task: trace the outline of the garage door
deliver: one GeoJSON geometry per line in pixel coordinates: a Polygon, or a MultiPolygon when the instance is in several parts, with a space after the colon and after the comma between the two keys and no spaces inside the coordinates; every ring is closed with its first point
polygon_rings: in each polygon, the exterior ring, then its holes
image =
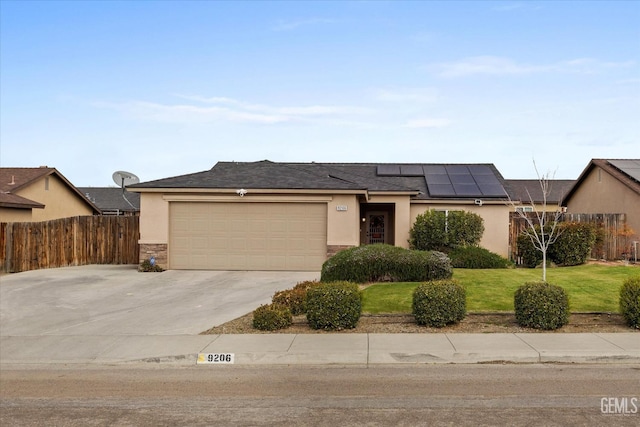
{"type": "Polygon", "coordinates": [[[326,259],[327,205],[322,203],[219,203],[171,202],[170,207],[169,265],[173,269],[252,270],[318,271],[326,259]]]}

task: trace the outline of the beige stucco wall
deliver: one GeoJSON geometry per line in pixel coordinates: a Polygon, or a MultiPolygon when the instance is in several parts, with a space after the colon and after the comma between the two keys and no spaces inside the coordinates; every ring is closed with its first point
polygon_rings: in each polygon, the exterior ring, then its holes
{"type": "Polygon", "coordinates": [[[327,246],[359,246],[359,203],[356,195],[335,195],[327,206],[327,246]]]}
{"type": "Polygon", "coordinates": [[[586,176],[581,184],[568,202],[567,212],[572,213],[626,213],[627,225],[634,230],[636,240],[640,235],[640,196],[615,178],[599,167],[594,167],[592,171],[586,176]]]}
{"type": "Polygon", "coordinates": [[[45,209],[34,209],[32,213],[32,221],[46,221],[54,219],[78,216],[93,215],[93,209],[83,201],[78,194],[71,190],[64,181],[54,175],[49,175],[38,180],[30,185],[15,192],[15,194],[25,198],[39,203],[45,205],[45,209]],[[48,191],[45,185],[48,178],[48,191]]]}
{"type": "Polygon", "coordinates": [[[32,209],[0,208],[0,222],[32,222],[32,209]]]}
{"type": "Polygon", "coordinates": [[[480,246],[504,257],[508,257],[509,251],[509,213],[512,209],[511,207],[503,204],[492,205],[486,204],[482,206],[467,204],[420,204],[416,203],[411,205],[411,225],[415,222],[416,217],[428,209],[445,210],[463,210],[475,213],[483,218],[485,230],[484,234],[480,242],[480,246]]]}
{"type": "Polygon", "coordinates": [[[141,193],[140,204],[140,239],[139,243],[144,244],[168,244],[169,217],[169,202],[163,198],[163,194],[159,193],[141,193]]]}

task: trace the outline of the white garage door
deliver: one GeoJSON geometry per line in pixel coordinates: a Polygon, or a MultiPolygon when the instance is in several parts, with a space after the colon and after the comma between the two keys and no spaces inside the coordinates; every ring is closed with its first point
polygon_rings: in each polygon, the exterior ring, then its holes
{"type": "Polygon", "coordinates": [[[169,266],[173,269],[251,270],[318,271],[326,259],[327,205],[322,203],[229,203],[171,202],[170,207],[169,266]]]}

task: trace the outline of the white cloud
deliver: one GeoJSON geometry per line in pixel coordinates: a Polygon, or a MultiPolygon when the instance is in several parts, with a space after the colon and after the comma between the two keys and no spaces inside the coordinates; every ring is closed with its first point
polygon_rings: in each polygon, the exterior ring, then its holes
{"type": "Polygon", "coordinates": [[[332,123],[348,123],[351,116],[372,113],[371,109],[353,106],[327,105],[320,105],[281,107],[248,103],[235,99],[223,97],[210,97],[177,95],[182,99],[194,101],[194,104],[166,104],[144,101],[133,101],[119,104],[109,103],[94,103],[95,106],[115,109],[135,118],[173,123],[198,123],[222,121],[267,124],[273,124],[287,122],[323,122],[330,119],[332,123]]]}
{"type": "Polygon", "coordinates": [[[619,62],[604,62],[591,58],[580,58],[568,60],[550,64],[544,64],[540,65],[519,63],[509,58],[494,56],[475,56],[452,62],[427,65],[427,69],[442,77],[446,77],[450,78],[481,74],[488,75],[504,75],[527,74],[547,72],[573,73],[588,74],[601,72],[606,69],[615,68],[628,67],[636,65],[634,61],[619,62]]]}
{"type": "Polygon", "coordinates": [[[448,126],[452,123],[449,119],[439,118],[425,118],[421,119],[408,120],[403,127],[410,128],[439,128],[448,126]]]}

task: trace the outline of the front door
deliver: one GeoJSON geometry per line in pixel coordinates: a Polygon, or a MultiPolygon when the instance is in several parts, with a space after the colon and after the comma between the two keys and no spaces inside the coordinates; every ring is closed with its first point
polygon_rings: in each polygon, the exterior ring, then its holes
{"type": "Polygon", "coordinates": [[[365,228],[366,234],[366,244],[387,243],[387,212],[368,212],[366,216],[365,228]]]}

